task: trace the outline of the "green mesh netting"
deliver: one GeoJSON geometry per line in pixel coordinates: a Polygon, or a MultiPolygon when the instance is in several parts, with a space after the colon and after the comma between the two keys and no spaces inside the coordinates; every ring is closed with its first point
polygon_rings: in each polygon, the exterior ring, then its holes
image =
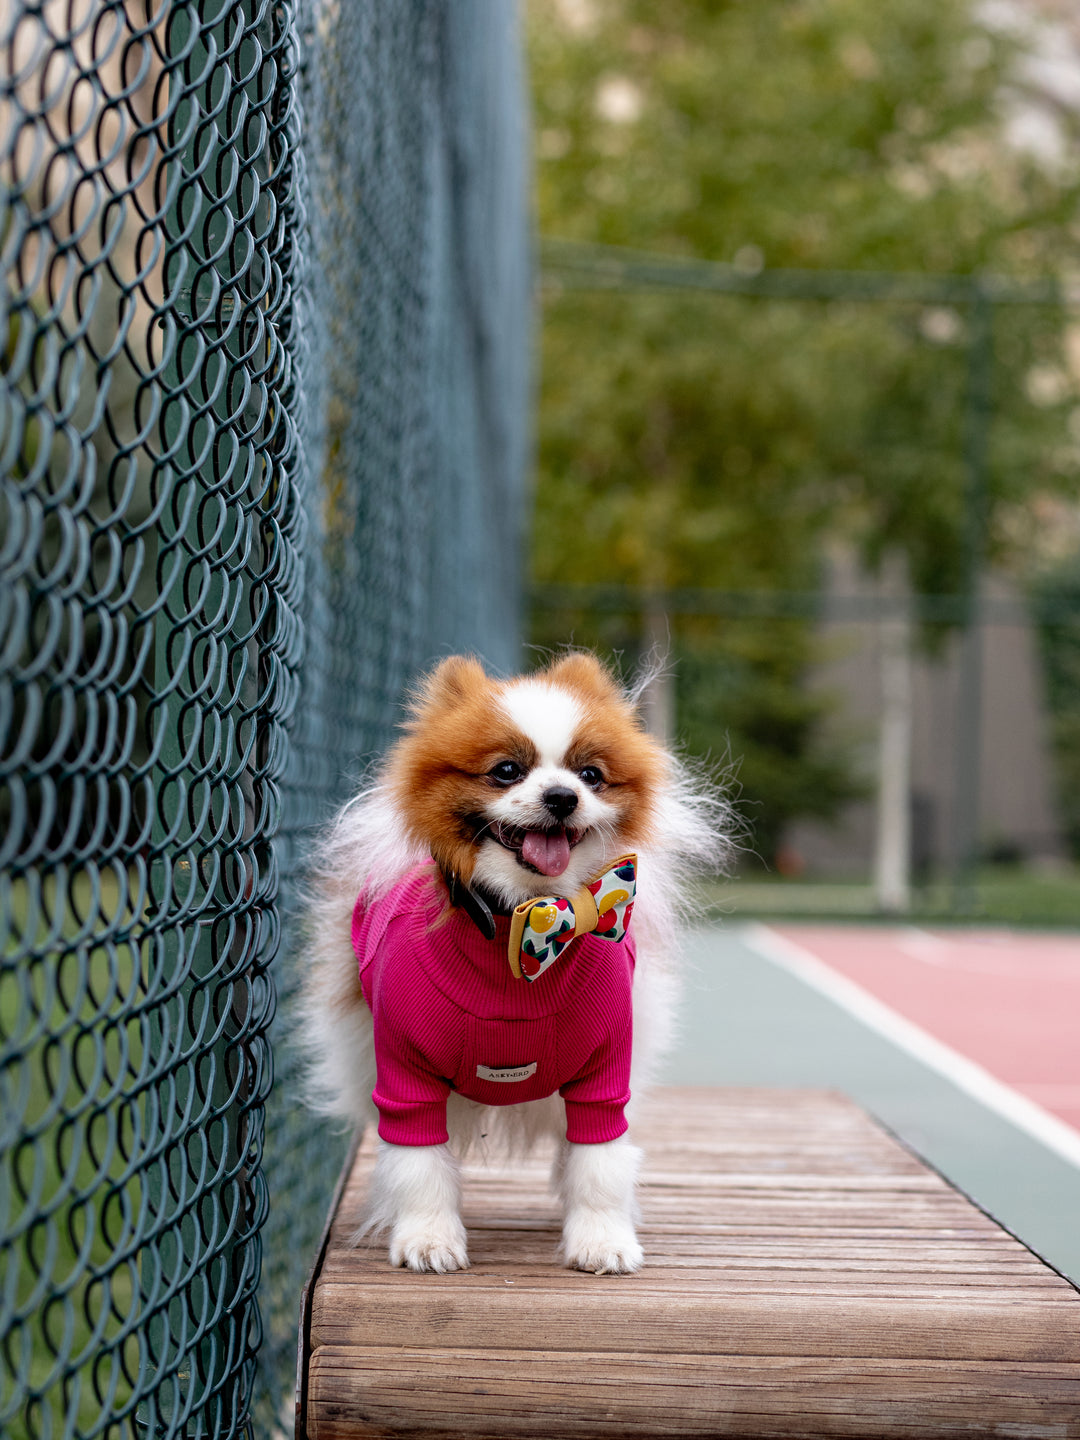
{"type": "Polygon", "coordinates": [[[152,0],[11,0],[1,14],[0,144],[3,379],[0,425],[0,1431],[14,1436],[187,1435],[288,1432],[298,1296],[344,1146],[301,1111],[288,1015],[301,957],[289,940],[306,839],[389,735],[408,676],[442,652],[471,647],[502,669],[516,662],[526,429],[529,300],[522,91],[514,7],[480,0],[156,3],[152,0]]]}

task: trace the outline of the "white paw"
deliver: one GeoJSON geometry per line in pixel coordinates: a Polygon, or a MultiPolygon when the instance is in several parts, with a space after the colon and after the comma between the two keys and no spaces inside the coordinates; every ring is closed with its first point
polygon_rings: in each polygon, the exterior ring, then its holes
{"type": "Polygon", "coordinates": [[[396,1267],[405,1266],[414,1271],[444,1273],[466,1269],[469,1265],[465,1230],[459,1219],[452,1217],[435,1220],[428,1218],[408,1218],[395,1225],[391,1233],[389,1252],[390,1263],[396,1267]]]}
{"type": "Polygon", "coordinates": [[[644,1261],[644,1253],[631,1222],[623,1215],[610,1215],[581,1212],[567,1216],[559,1253],[567,1267],[598,1274],[629,1274],[639,1270],[644,1261]]]}

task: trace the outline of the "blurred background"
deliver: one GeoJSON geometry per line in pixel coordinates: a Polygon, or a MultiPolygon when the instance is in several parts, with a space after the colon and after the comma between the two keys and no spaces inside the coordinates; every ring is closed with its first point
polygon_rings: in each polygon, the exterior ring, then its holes
{"type": "Polygon", "coordinates": [[[626,673],[664,657],[646,704],[653,730],[713,765],[737,795],[745,827],[737,876],[705,895],[715,921],[697,932],[690,1022],[669,1078],[687,1083],[828,1085],[848,1091],[1071,1275],[1080,1275],[1076,924],[1080,923],[1080,20],[1053,0],[526,0],[0,0],[0,1432],[15,1439],[290,1435],[299,1298],[347,1145],[304,1111],[295,1006],[307,956],[298,918],[311,842],[394,735],[406,686],[442,654],[471,649],[504,674],[564,643],[595,646],[626,673]],[[938,1042],[904,1050],[904,1026],[874,1024],[836,976],[868,990],[938,1042]],[[931,919],[1025,924],[1021,936],[990,926],[918,928],[931,919]]]}
{"type": "Polygon", "coordinates": [[[724,769],[739,793],[748,833],[731,901],[741,913],[962,915],[1055,924],[1080,920],[1080,341],[1077,198],[1080,181],[1080,24],[1071,5],[1030,0],[969,6],[935,1],[645,4],[627,0],[531,0],[527,8],[541,276],[536,511],[530,539],[532,643],[594,645],[628,668],[649,652],[669,658],[649,698],[653,728],[724,769]]]}

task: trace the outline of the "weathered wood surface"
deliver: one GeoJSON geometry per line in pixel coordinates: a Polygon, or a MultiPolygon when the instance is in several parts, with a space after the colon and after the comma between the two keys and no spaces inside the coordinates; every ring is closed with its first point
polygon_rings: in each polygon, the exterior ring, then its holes
{"type": "Polygon", "coordinates": [[[841,1096],[811,1091],[668,1089],[653,1094],[634,1131],[647,1153],[642,1200],[646,1269],[629,1278],[563,1271],[554,1260],[559,1224],[544,1159],[467,1170],[465,1212],[473,1268],[455,1276],[417,1276],[389,1268],[382,1245],[356,1250],[347,1245],[361,1212],[373,1146],[362,1145],[340,1198],[322,1263],[308,1295],[301,1422],[309,1440],[391,1435],[488,1440],[550,1436],[907,1436],[1080,1437],[1080,1294],[841,1096]]]}

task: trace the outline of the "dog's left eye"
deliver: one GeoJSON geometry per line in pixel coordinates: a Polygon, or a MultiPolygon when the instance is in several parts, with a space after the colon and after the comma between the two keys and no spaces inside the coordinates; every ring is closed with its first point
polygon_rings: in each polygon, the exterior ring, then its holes
{"type": "Polygon", "coordinates": [[[578,772],[581,780],[587,785],[591,787],[595,787],[603,783],[603,773],[595,766],[586,766],[578,772]]]}
{"type": "Polygon", "coordinates": [[[510,785],[522,779],[525,773],[523,767],[514,760],[505,760],[496,764],[488,773],[490,778],[503,785],[510,785]]]}

